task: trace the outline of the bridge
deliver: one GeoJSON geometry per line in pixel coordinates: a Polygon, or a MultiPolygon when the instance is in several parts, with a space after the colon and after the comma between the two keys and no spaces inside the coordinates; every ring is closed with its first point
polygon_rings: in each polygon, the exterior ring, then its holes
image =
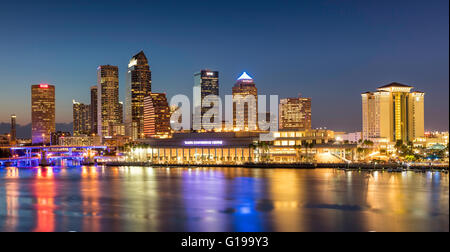
{"type": "Polygon", "coordinates": [[[56,162],[65,160],[80,163],[94,163],[96,158],[95,153],[98,150],[106,150],[108,146],[15,146],[11,147],[2,147],[2,149],[9,149],[13,155],[9,158],[0,159],[0,166],[11,165],[16,166],[27,167],[39,165],[51,165],[56,162]],[[20,156],[16,153],[23,154],[20,156]]]}

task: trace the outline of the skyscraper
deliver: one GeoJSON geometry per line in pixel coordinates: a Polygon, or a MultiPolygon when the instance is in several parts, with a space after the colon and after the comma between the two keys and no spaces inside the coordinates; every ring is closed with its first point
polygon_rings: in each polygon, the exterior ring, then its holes
{"type": "Polygon", "coordinates": [[[16,145],[17,141],[15,140],[17,140],[16,131],[16,115],[11,115],[11,121],[10,138],[10,144],[12,145],[16,145]]]}
{"type": "Polygon", "coordinates": [[[257,130],[258,120],[258,94],[256,86],[253,79],[245,72],[238,78],[237,82],[232,89],[233,101],[233,127],[235,131],[253,131],[257,130]],[[255,125],[248,124],[251,122],[250,118],[253,118],[255,121],[255,125]],[[242,123],[239,118],[243,118],[244,125],[241,127],[238,125],[242,123]],[[244,109],[239,109],[238,103],[242,104],[244,109]]]}
{"type": "Polygon", "coordinates": [[[109,135],[109,128],[111,125],[119,123],[120,118],[119,113],[119,82],[118,67],[109,65],[99,66],[97,72],[98,79],[97,90],[98,94],[97,98],[98,100],[97,104],[98,104],[97,110],[98,114],[98,135],[104,137],[109,135]]]}
{"type": "Polygon", "coordinates": [[[87,105],[82,103],[76,102],[74,99],[73,104],[73,134],[74,136],[85,135],[89,135],[91,131],[91,112],[90,105],[87,105]]]}
{"type": "Polygon", "coordinates": [[[123,102],[120,101],[119,104],[119,123],[122,124],[124,123],[124,113],[123,115],[124,110],[124,106],[123,102]]]}
{"type": "Polygon", "coordinates": [[[211,107],[203,104],[204,97],[211,95],[219,96],[219,71],[202,70],[198,73],[194,74],[194,107],[198,113],[196,116],[199,116],[195,122],[198,124],[194,125],[194,129],[201,129],[201,125],[203,116],[211,107]]]}
{"type": "Polygon", "coordinates": [[[31,90],[32,121],[32,144],[46,144],[50,143],[51,135],[52,132],[55,132],[55,86],[47,84],[41,84],[37,85],[32,85],[31,90]]]}
{"type": "Polygon", "coordinates": [[[375,92],[362,93],[363,129],[363,139],[386,142],[395,142],[399,141],[408,142],[413,141],[417,138],[424,136],[424,99],[425,93],[416,91],[411,93],[413,87],[398,83],[392,83],[381,87],[375,92]]]}
{"type": "Polygon", "coordinates": [[[148,61],[143,51],[142,51],[131,58],[128,66],[127,77],[127,85],[125,111],[125,117],[127,129],[127,134],[133,140],[139,139],[144,137],[144,125],[143,121],[144,117],[144,97],[151,95],[151,73],[148,61]]]}
{"type": "Polygon", "coordinates": [[[305,98],[301,97],[295,98],[288,98],[280,100],[279,109],[279,123],[280,129],[287,129],[306,130],[311,129],[311,98],[305,98]]]}
{"type": "Polygon", "coordinates": [[[91,114],[90,119],[91,117],[91,134],[98,134],[98,126],[97,128],[98,122],[98,108],[97,110],[98,104],[98,90],[97,86],[92,86],[90,90],[91,94],[91,102],[90,106],[91,114]]]}
{"type": "Polygon", "coordinates": [[[171,133],[170,119],[171,115],[171,110],[168,104],[167,99],[165,94],[161,93],[152,93],[152,94],[144,98],[144,134],[146,138],[158,137],[161,138],[169,137],[171,133]]]}

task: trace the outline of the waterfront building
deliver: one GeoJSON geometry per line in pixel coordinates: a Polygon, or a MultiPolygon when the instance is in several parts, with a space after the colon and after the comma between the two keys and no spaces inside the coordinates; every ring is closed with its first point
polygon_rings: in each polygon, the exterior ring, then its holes
{"type": "Polygon", "coordinates": [[[279,129],[287,129],[306,130],[311,129],[311,98],[305,98],[300,96],[296,98],[288,98],[280,100],[279,109],[279,129]]]}
{"type": "Polygon", "coordinates": [[[87,105],[73,100],[73,135],[76,136],[81,135],[90,134],[91,130],[91,110],[90,105],[87,105]]]}
{"type": "Polygon", "coordinates": [[[196,133],[174,133],[172,138],[162,139],[152,138],[140,140],[144,147],[138,147],[131,150],[127,155],[128,162],[148,162],[168,164],[216,164],[220,165],[225,164],[243,164],[248,162],[281,163],[292,163],[309,161],[310,163],[314,158],[319,162],[329,163],[330,162],[342,163],[354,159],[356,149],[356,145],[351,145],[333,144],[334,136],[333,132],[328,130],[309,130],[305,131],[282,131],[274,133],[276,141],[270,142],[260,142],[260,133],[256,132],[218,132],[196,133]]]}
{"type": "Polygon", "coordinates": [[[362,132],[354,132],[350,133],[342,132],[335,132],[335,138],[337,142],[344,142],[348,141],[350,143],[357,143],[361,141],[362,139],[362,132]]]}
{"type": "Polygon", "coordinates": [[[362,93],[363,129],[363,139],[371,140],[375,142],[394,143],[398,141],[407,142],[411,142],[418,138],[424,137],[424,99],[425,93],[417,91],[411,92],[414,87],[398,83],[392,83],[381,87],[375,92],[362,93]]]}
{"type": "Polygon", "coordinates": [[[170,123],[171,111],[167,101],[166,95],[162,93],[153,93],[144,98],[144,132],[145,138],[168,138],[171,134],[171,127],[170,123]]]}
{"type": "Polygon", "coordinates": [[[312,162],[313,161],[320,163],[344,163],[355,160],[356,154],[357,144],[348,144],[336,143],[336,136],[334,131],[323,129],[311,129],[307,130],[302,130],[298,131],[294,130],[281,130],[273,134],[275,139],[271,148],[271,160],[278,163],[312,162]]]}
{"type": "Polygon", "coordinates": [[[98,133],[98,109],[98,90],[97,86],[93,86],[90,89],[91,98],[90,96],[91,102],[90,106],[91,114],[90,119],[91,117],[91,132],[89,133],[97,135],[98,133]]]}
{"type": "Polygon", "coordinates": [[[130,137],[128,136],[122,136],[116,135],[118,136],[112,136],[103,138],[102,141],[104,146],[106,146],[111,149],[117,149],[121,147],[123,147],[127,144],[130,143],[130,137]]]}
{"type": "Polygon", "coordinates": [[[70,136],[60,137],[59,140],[59,144],[57,145],[64,146],[100,146],[102,143],[102,139],[100,136],[84,135],[80,135],[76,136],[70,136]]]}
{"type": "Polygon", "coordinates": [[[112,124],[119,123],[120,119],[119,96],[119,81],[118,66],[105,65],[98,67],[97,74],[98,79],[97,90],[98,94],[97,99],[98,125],[97,123],[98,131],[98,135],[103,136],[108,136],[109,128],[112,124]]]}
{"type": "Polygon", "coordinates": [[[131,58],[128,66],[127,77],[127,85],[125,111],[125,117],[127,130],[127,134],[134,142],[134,140],[143,138],[144,134],[144,98],[150,95],[152,90],[151,72],[148,60],[143,51],[142,51],[131,58]]]}
{"type": "Polygon", "coordinates": [[[17,144],[17,140],[16,127],[16,115],[11,115],[11,122],[10,139],[10,144],[14,146],[15,145],[17,144]]]}
{"type": "Polygon", "coordinates": [[[55,131],[56,124],[55,123],[55,86],[47,84],[40,84],[36,85],[32,85],[31,90],[31,104],[32,126],[32,144],[47,144],[51,142],[51,138],[50,134],[55,131]]]}
{"type": "Polygon", "coordinates": [[[449,132],[440,132],[437,131],[433,132],[425,132],[424,137],[418,138],[415,139],[413,143],[415,147],[432,148],[440,148],[444,149],[448,147],[449,141],[449,132]]]}
{"type": "Polygon", "coordinates": [[[53,132],[50,134],[51,140],[51,145],[59,145],[60,141],[61,138],[70,137],[71,135],[71,133],[69,132],[55,131],[57,132],[53,132]]]}
{"type": "Polygon", "coordinates": [[[233,102],[233,127],[234,131],[256,131],[258,126],[258,92],[254,81],[245,71],[238,79],[236,83],[232,88],[233,102]],[[243,109],[239,109],[239,104],[243,105],[243,109]],[[255,123],[250,123],[255,119],[255,123]]]}
{"type": "MultiPolygon", "coordinates": [[[[194,108],[196,112],[197,119],[194,120],[194,124],[197,123],[194,127],[194,129],[198,129],[202,130],[202,121],[203,115],[212,108],[207,104],[203,104],[204,98],[211,95],[219,96],[219,72],[217,71],[206,70],[202,70],[199,72],[194,74],[194,108]]],[[[207,124],[210,122],[203,122],[207,124]]]]}

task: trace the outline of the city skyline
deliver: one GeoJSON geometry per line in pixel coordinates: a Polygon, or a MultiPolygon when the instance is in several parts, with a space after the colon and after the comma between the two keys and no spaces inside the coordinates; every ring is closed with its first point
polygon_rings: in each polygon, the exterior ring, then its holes
{"type": "MultiPolygon", "coordinates": [[[[250,72],[257,82],[260,94],[278,94],[282,98],[290,98],[293,90],[313,99],[313,128],[322,127],[348,131],[361,131],[361,121],[360,94],[386,83],[397,82],[414,86],[428,95],[425,105],[425,130],[448,130],[448,25],[446,11],[449,2],[439,1],[426,5],[415,2],[399,10],[399,3],[384,3],[374,6],[372,2],[352,6],[319,1],[321,3],[288,3],[283,7],[279,6],[273,11],[265,1],[258,6],[242,5],[258,21],[250,21],[242,17],[229,24],[225,24],[228,18],[239,16],[239,8],[226,3],[219,11],[217,20],[209,14],[201,18],[189,19],[185,27],[190,31],[206,20],[213,20],[207,27],[217,26],[218,30],[211,40],[198,43],[194,38],[198,34],[193,32],[184,38],[188,43],[166,43],[168,39],[176,41],[177,28],[166,24],[163,31],[149,25],[148,36],[145,29],[141,38],[124,43],[112,42],[108,45],[101,44],[106,40],[99,35],[112,36],[112,31],[103,31],[96,35],[84,37],[75,40],[83,44],[90,42],[89,46],[76,47],[74,43],[64,43],[36,23],[27,28],[26,21],[18,22],[18,34],[9,34],[0,45],[2,56],[0,82],[5,91],[0,94],[0,122],[8,123],[10,114],[17,114],[17,124],[30,124],[29,93],[22,90],[34,83],[48,83],[56,86],[56,122],[71,122],[71,103],[72,99],[89,104],[87,90],[96,83],[95,68],[104,64],[119,65],[120,100],[124,101],[126,71],[130,56],[144,50],[150,60],[154,91],[167,93],[168,101],[174,95],[180,93],[192,96],[192,74],[204,68],[220,71],[220,95],[230,94],[236,78],[244,71],[250,72]],[[52,46],[41,46],[39,52],[32,53],[23,43],[14,44],[32,26],[42,33],[36,34],[36,43],[49,42],[52,46]],[[295,4],[299,14],[309,11],[325,18],[321,24],[311,15],[298,15],[292,20],[275,20],[295,4]],[[267,25],[268,21],[274,22],[268,27],[286,27],[277,32],[260,28],[261,23],[267,25]],[[4,50],[4,43],[11,47],[24,46],[23,50],[4,50]],[[241,37],[238,43],[228,38],[231,33],[241,37]],[[346,18],[341,20],[336,9],[347,12],[346,18]],[[337,20],[335,32],[325,26],[337,20]],[[283,47],[288,35],[293,37],[293,42],[283,47]],[[295,27],[303,22],[314,21],[310,26],[295,27]],[[259,20],[266,13],[274,14],[268,20],[259,20]],[[320,42],[324,36],[333,40],[329,43],[320,42]],[[16,67],[18,57],[25,68],[16,67]],[[389,27],[380,26],[379,23],[388,23],[389,27]],[[347,45],[340,36],[346,36],[347,45]],[[376,35],[369,36],[367,29],[376,35]],[[13,68],[21,69],[20,74],[13,68]],[[348,39],[356,39],[355,44],[348,39]],[[394,16],[391,9],[397,10],[394,16]],[[356,38],[352,34],[362,36],[356,38]],[[242,23],[243,29],[238,29],[242,23]],[[394,42],[389,44],[385,40],[394,42]]],[[[75,34],[92,34],[87,25],[98,20],[88,11],[85,22],[78,26],[58,16],[54,18],[69,26],[69,38],[75,34]]],[[[149,24],[150,20],[145,19],[137,28],[118,26],[121,33],[128,33],[149,24]]],[[[89,8],[82,2],[67,15],[78,15],[82,8],[88,9],[97,8],[95,3],[89,8]]],[[[170,10],[163,3],[154,7],[161,13],[170,10]]],[[[129,8],[125,7],[125,13],[118,18],[122,21],[130,17],[129,8]]],[[[119,11],[116,3],[106,10],[115,13],[119,11]]],[[[5,10],[16,7],[12,4],[7,4],[5,10]]],[[[0,19],[8,18],[15,19],[6,13],[0,19]]],[[[163,21],[168,21],[163,16],[157,16],[163,21]]],[[[31,11],[25,6],[24,12],[31,11]]]]}

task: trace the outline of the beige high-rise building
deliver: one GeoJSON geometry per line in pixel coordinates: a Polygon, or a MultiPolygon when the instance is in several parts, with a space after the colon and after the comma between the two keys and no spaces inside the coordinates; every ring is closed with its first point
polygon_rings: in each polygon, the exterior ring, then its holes
{"type": "Polygon", "coordinates": [[[363,139],[372,140],[376,142],[396,142],[400,140],[404,142],[409,142],[413,141],[417,138],[424,136],[424,99],[425,93],[417,91],[412,92],[413,87],[398,83],[392,83],[381,87],[375,92],[362,93],[363,129],[363,139]]]}
{"type": "Polygon", "coordinates": [[[51,133],[55,131],[56,124],[55,123],[55,86],[47,84],[41,84],[37,85],[32,85],[31,92],[32,120],[32,144],[49,144],[51,141],[51,133]]]}
{"type": "Polygon", "coordinates": [[[118,67],[109,65],[99,66],[97,73],[98,80],[97,85],[97,105],[98,119],[97,117],[98,125],[98,135],[103,137],[108,136],[110,131],[109,127],[120,122],[119,88],[118,67]]]}
{"type": "Polygon", "coordinates": [[[232,88],[233,102],[233,127],[234,131],[256,131],[258,128],[258,93],[256,85],[253,79],[245,71],[238,79],[236,83],[232,88]],[[238,108],[242,105],[243,109],[238,108]],[[251,122],[254,120],[254,123],[251,122]]]}
{"type": "Polygon", "coordinates": [[[299,98],[288,98],[280,100],[279,109],[279,125],[280,129],[291,129],[306,130],[311,129],[311,98],[297,97],[299,98]]]}

